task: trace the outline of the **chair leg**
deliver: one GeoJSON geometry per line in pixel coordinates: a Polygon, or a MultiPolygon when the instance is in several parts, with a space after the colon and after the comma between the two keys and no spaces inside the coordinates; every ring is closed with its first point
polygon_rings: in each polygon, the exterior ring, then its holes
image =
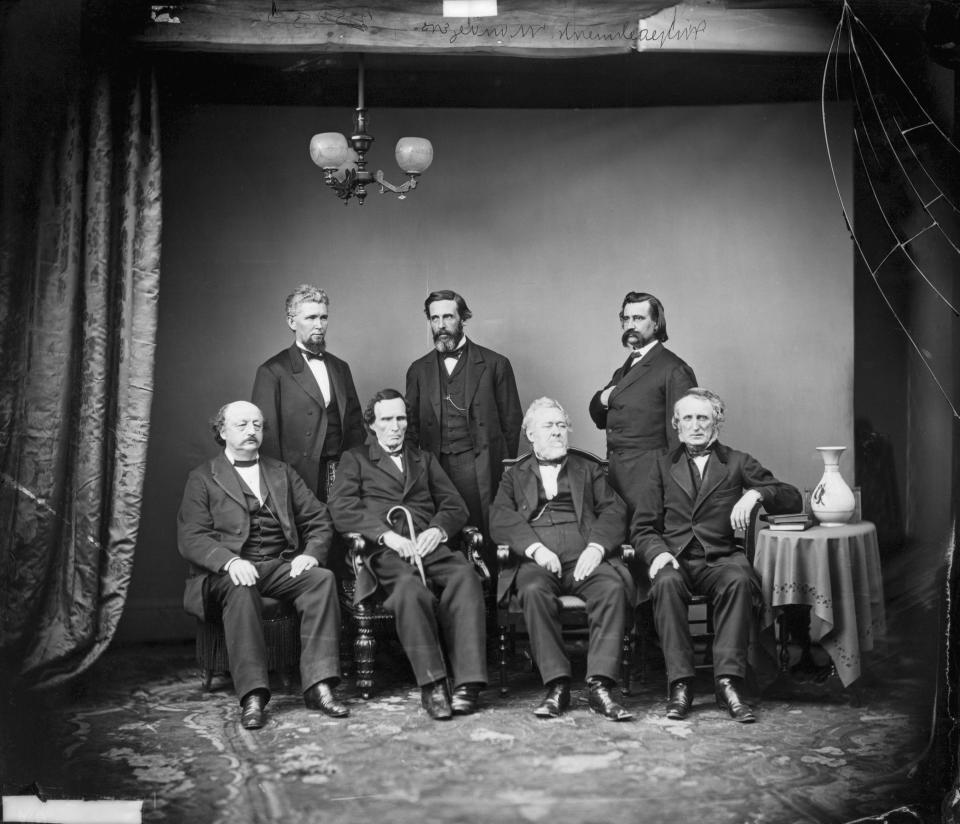
{"type": "Polygon", "coordinates": [[[213,671],[207,668],[201,668],[200,672],[202,689],[206,692],[210,692],[212,683],[213,671]]]}
{"type": "Polygon", "coordinates": [[[289,694],[293,692],[293,669],[284,667],[280,671],[281,684],[285,693],[289,694]]]}
{"type": "Polygon", "coordinates": [[[376,641],[372,624],[372,616],[366,614],[362,607],[357,610],[356,618],[357,622],[357,633],[354,643],[354,666],[356,674],[356,685],[363,699],[370,699],[373,693],[374,683],[374,665],[376,650],[376,641]]]}
{"type": "Polygon", "coordinates": [[[621,691],[623,695],[631,696],[631,685],[632,643],[631,634],[628,630],[623,637],[621,664],[621,691]]]}
{"type": "MultiPolygon", "coordinates": [[[[500,692],[501,696],[505,696],[508,692],[506,671],[507,669],[507,658],[508,642],[507,637],[508,629],[506,625],[500,625],[499,630],[499,670],[500,692]]],[[[510,642],[513,643],[512,632],[510,642]]]]}

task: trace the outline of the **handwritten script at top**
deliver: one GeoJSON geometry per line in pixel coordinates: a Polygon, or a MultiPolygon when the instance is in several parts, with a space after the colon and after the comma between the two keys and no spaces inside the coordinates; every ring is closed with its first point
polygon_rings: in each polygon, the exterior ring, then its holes
{"type": "Polygon", "coordinates": [[[568,21],[564,25],[532,24],[515,24],[472,22],[464,24],[425,21],[415,26],[414,31],[421,34],[442,36],[452,45],[469,40],[477,41],[492,40],[499,44],[519,41],[530,42],[539,41],[571,43],[637,42],[640,48],[645,43],[656,43],[658,48],[663,48],[666,44],[696,41],[706,32],[707,22],[703,19],[683,25],[678,23],[676,9],[668,27],[636,25],[630,22],[603,26],[589,25],[577,25],[568,21]]]}

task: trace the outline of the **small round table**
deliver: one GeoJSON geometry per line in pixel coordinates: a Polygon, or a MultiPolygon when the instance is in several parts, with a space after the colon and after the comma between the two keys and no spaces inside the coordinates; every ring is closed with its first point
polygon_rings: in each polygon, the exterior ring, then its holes
{"type": "Polygon", "coordinates": [[[773,628],[777,610],[789,605],[810,606],[810,638],[827,652],[844,687],[849,686],[861,675],[861,658],[863,653],[871,651],[885,633],[885,619],[882,579],[876,532],[873,522],[863,521],[835,527],[820,526],[801,531],[762,529],[758,534],[754,565],[762,580],[763,606],[762,630],[773,628]]]}

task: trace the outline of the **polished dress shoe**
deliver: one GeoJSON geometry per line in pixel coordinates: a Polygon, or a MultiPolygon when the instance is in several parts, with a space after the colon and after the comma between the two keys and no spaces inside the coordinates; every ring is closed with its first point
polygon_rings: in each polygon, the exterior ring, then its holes
{"type": "Polygon", "coordinates": [[[666,718],[674,720],[684,720],[689,713],[693,703],[693,697],[692,682],[681,678],[670,685],[669,696],[666,709],[666,718]]]}
{"type": "Polygon", "coordinates": [[[255,690],[247,694],[241,701],[241,715],[240,719],[241,725],[244,729],[258,729],[264,726],[265,722],[265,708],[268,696],[263,692],[255,690]]]}
{"type": "Polygon", "coordinates": [[[458,686],[454,689],[451,700],[451,708],[454,715],[466,715],[475,713],[479,707],[479,695],[482,685],[474,683],[466,683],[458,686]]]}
{"type": "Polygon", "coordinates": [[[633,714],[616,702],[610,694],[610,690],[614,685],[612,681],[591,678],[587,680],[588,692],[588,706],[595,712],[613,721],[628,721],[633,719],[633,714]]]}
{"type": "Polygon", "coordinates": [[[564,679],[559,679],[548,684],[548,690],[543,700],[533,711],[536,716],[543,718],[557,718],[570,706],[570,693],[569,682],[564,679]]]}
{"type": "Polygon", "coordinates": [[[435,682],[421,687],[421,702],[428,715],[435,720],[449,720],[453,714],[445,678],[435,682]]]}
{"type": "Polygon", "coordinates": [[[755,723],[756,718],[751,709],[741,698],[734,678],[727,676],[722,676],[716,679],[716,697],[719,708],[727,710],[733,719],[741,723],[755,723]]]}
{"type": "Polygon", "coordinates": [[[319,710],[329,716],[339,718],[349,716],[349,707],[337,700],[329,683],[321,681],[308,688],[304,693],[304,701],[307,709],[319,710]]]}

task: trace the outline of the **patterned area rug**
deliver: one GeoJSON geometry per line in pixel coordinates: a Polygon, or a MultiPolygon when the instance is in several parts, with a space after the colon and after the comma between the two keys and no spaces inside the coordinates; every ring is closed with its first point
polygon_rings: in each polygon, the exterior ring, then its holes
{"type": "Polygon", "coordinates": [[[573,708],[560,719],[543,721],[529,712],[543,694],[534,673],[515,670],[507,698],[488,688],[481,713],[447,722],[432,722],[419,707],[419,693],[395,654],[377,696],[364,702],[348,683],[341,691],[353,711],[349,720],[333,720],[305,709],[299,695],[274,693],[266,728],[250,733],[239,728],[237,703],[228,681],[209,694],[201,690],[190,645],[117,649],[107,653],[68,700],[50,697],[39,707],[20,699],[9,701],[2,763],[4,794],[36,780],[51,797],[143,799],[144,821],[315,824],[474,822],[624,823],[689,821],[771,824],[844,822],[878,815],[903,805],[918,805],[931,815],[937,800],[926,796],[914,770],[926,746],[930,716],[913,681],[890,676],[860,688],[860,707],[836,684],[776,684],[757,705],[758,724],[739,726],[717,708],[704,680],[690,719],[676,723],[663,718],[663,674],[657,671],[624,702],[637,716],[632,723],[614,724],[587,709],[579,680],[573,708]]]}

